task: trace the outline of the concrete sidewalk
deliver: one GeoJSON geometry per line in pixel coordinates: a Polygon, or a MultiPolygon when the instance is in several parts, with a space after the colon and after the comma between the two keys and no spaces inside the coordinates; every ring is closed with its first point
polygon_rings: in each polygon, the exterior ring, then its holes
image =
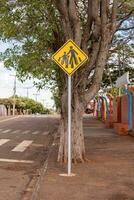
{"type": "Polygon", "coordinates": [[[14,116],[0,116],[0,121],[3,121],[1,120],[12,118],[14,116]]]}
{"type": "MultiPolygon", "coordinates": [[[[67,171],[66,166],[61,166],[56,162],[58,149],[58,144],[54,145],[52,150],[48,162],[48,166],[47,171],[43,177],[39,191],[39,200],[134,200],[134,138],[130,136],[120,136],[116,135],[112,129],[105,129],[103,124],[101,122],[91,118],[86,118],[84,121],[84,128],[86,149],[87,157],[90,161],[88,163],[73,165],[73,172],[77,175],[74,177],[62,177],[58,175],[67,171]]],[[[58,138],[57,143],[60,142],[58,138]]]]}

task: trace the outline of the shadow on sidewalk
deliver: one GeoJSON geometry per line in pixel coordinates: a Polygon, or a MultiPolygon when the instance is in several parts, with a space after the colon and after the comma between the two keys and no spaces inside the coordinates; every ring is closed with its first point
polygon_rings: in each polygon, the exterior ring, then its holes
{"type": "Polygon", "coordinates": [[[39,194],[39,199],[42,200],[134,200],[134,172],[133,168],[134,164],[134,140],[131,136],[126,136],[122,137],[115,134],[112,129],[105,129],[103,124],[99,121],[90,117],[86,117],[84,120],[84,127],[86,150],[87,158],[90,159],[88,163],[73,165],[73,172],[77,175],[74,177],[60,177],[59,174],[67,172],[66,166],[61,166],[56,162],[57,156],[59,139],[57,139],[56,144],[53,148],[49,159],[47,172],[43,178],[42,183],[40,187],[39,194]]]}

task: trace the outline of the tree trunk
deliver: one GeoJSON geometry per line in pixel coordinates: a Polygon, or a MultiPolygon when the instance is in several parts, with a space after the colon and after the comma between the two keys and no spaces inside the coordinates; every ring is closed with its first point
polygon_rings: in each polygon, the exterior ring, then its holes
{"type": "MultiPolygon", "coordinates": [[[[83,107],[81,102],[80,101],[77,91],[73,93],[72,102],[72,162],[77,163],[79,163],[84,162],[85,158],[85,148],[84,143],[83,124],[83,107]]],[[[68,130],[67,125],[68,127],[67,118],[68,120],[67,105],[67,93],[62,96],[62,109],[61,116],[60,135],[60,144],[58,158],[58,162],[65,163],[67,163],[68,157],[68,153],[67,155],[68,149],[67,139],[68,135],[68,130]]]]}

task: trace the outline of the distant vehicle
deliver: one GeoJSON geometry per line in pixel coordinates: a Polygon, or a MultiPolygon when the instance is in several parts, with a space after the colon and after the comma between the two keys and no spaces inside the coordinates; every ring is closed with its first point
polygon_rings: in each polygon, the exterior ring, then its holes
{"type": "Polygon", "coordinates": [[[94,102],[90,101],[92,102],[88,103],[87,108],[86,107],[85,113],[88,114],[94,113],[94,102]]]}

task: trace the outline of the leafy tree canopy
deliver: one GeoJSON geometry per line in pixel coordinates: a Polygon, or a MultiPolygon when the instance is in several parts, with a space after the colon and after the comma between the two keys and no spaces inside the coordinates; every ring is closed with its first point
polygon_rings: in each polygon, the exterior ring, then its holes
{"type": "MultiPolygon", "coordinates": [[[[13,47],[6,50],[3,56],[1,54],[1,59],[4,59],[6,68],[14,67],[17,70],[19,78],[22,80],[32,76],[37,78],[41,81],[38,83],[39,87],[43,87],[45,85],[49,82],[49,85],[58,86],[59,88],[63,86],[65,80],[61,78],[61,74],[60,70],[51,60],[51,55],[62,45],[65,40],[63,30],[61,26],[61,22],[60,15],[57,9],[53,0],[13,0],[0,0],[0,16],[1,14],[0,23],[0,36],[2,40],[7,41],[13,41],[14,44],[13,47]]],[[[129,0],[124,1],[119,1],[119,7],[121,8],[118,14],[118,19],[120,22],[120,31],[122,31],[120,35],[120,39],[126,37],[128,40],[133,34],[133,29],[134,25],[133,22],[133,18],[130,14],[132,13],[133,1],[129,0]],[[125,19],[121,20],[125,15],[128,23],[124,23],[125,19]]],[[[81,29],[84,30],[87,18],[86,13],[88,6],[88,1],[77,1],[78,12],[81,22],[81,29]]],[[[113,43],[114,46],[120,43],[119,37],[113,43]]],[[[112,65],[115,65],[114,61],[112,65]]],[[[106,80],[103,81],[106,83],[106,80]]],[[[113,73],[115,72],[113,69],[113,73]]],[[[110,65],[107,66],[111,67],[110,65]]]]}
{"type": "Polygon", "coordinates": [[[130,34],[133,30],[133,17],[134,7],[133,0],[62,0],[0,0],[0,35],[3,40],[10,40],[17,41],[17,44],[12,49],[8,49],[3,56],[7,67],[14,67],[17,71],[20,78],[31,76],[38,78],[40,81],[40,87],[43,87],[47,83],[52,84],[53,89],[58,88],[58,93],[61,98],[61,114],[60,143],[58,159],[59,162],[67,162],[68,158],[67,157],[67,77],[52,61],[50,56],[69,39],[71,39],[80,46],[85,53],[90,57],[86,64],[81,67],[72,77],[72,139],[73,153],[72,158],[74,162],[83,162],[85,159],[85,154],[84,139],[82,123],[82,118],[84,109],[89,101],[93,98],[100,88],[102,77],[110,52],[114,46],[118,46],[116,38],[120,32],[120,34],[123,40],[130,37],[130,34]]]}
{"type": "MultiPolygon", "coordinates": [[[[30,98],[16,96],[15,101],[16,107],[15,105],[16,109],[25,110],[29,110],[29,112],[34,114],[35,113],[40,113],[44,114],[49,113],[49,110],[45,108],[44,107],[41,103],[37,102],[32,99],[28,99],[30,98]]],[[[14,100],[13,97],[9,97],[11,98],[4,98],[2,99],[1,97],[0,102],[0,104],[4,104],[5,106],[9,106],[9,104],[12,108],[14,100]]]]}

